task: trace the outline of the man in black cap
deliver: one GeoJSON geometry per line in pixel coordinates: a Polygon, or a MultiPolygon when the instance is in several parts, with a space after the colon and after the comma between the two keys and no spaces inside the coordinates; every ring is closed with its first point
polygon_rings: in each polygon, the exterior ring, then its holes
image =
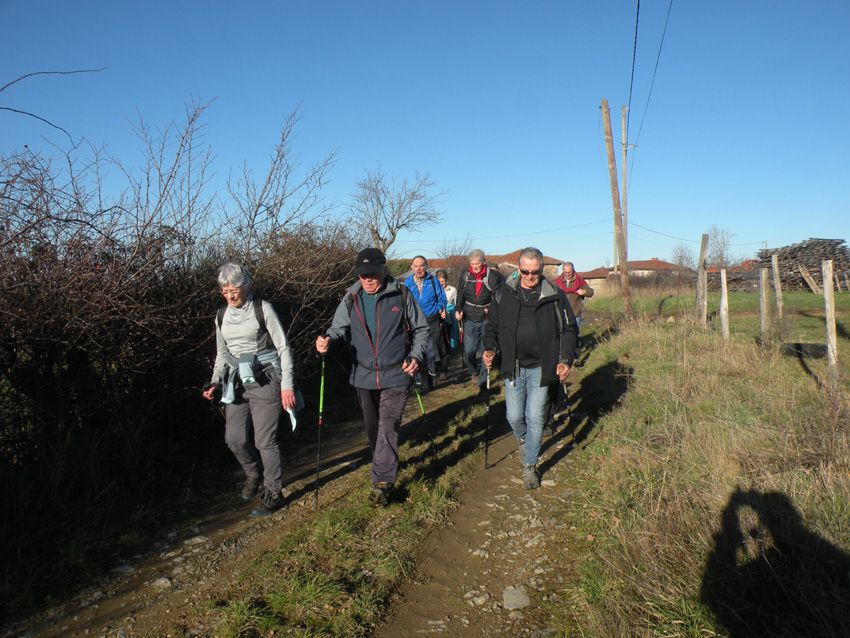
{"type": "Polygon", "coordinates": [[[356,266],[358,281],[348,288],[336,311],[330,329],[316,340],[316,349],[321,354],[327,353],[334,342],[345,341],[354,346],[356,357],[349,382],[355,387],[362,408],[366,433],[372,452],[372,485],[370,499],[374,506],[386,506],[390,489],[396,480],[398,465],[398,436],[401,418],[411,382],[425,356],[425,346],[428,336],[428,325],[419,306],[403,285],[397,283],[387,272],[385,255],[377,248],[367,248],[358,252],[356,266]]]}

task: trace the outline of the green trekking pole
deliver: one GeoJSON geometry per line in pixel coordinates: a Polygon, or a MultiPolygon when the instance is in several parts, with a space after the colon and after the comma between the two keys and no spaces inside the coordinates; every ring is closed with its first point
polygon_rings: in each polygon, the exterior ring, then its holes
{"type": "Polygon", "coordinates": [[[325,376],[325,358],[322,354],[321,361],[320,386],[319,399],[317,434],[316,473],[314,495],[315,507],[318,511],[319,503],[320,473],[321,432],[324,424],[323,415],[325,376]]]}
{"type": "Polygon", "coordinates": [[[424,418],[425,415],[425,411],[422,399],[421,392],[421,380],[415,380],[414,383],[414,388],[417,398],[421,413],[424,418]]]}

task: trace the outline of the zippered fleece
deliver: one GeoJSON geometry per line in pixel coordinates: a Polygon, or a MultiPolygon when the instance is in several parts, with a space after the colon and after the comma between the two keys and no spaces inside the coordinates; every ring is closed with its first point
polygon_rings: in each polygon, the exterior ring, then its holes
{"type": "Polygon", "coordinates": [[[363,285],[358,281],[348,288],[344,297],[337,308],[331,326],[327,332],[332,342],[343,340],[351,344],[356,351],[356,361],[352,369],[350,381],[353,386],[366,389],[380,389],[405,385],[410,382],[410,377],[401,369],[405,358],[414,357],[421,363],[425,360],[425,347],[428,335],[428,326],[422,311],[412,295],[406,297],[406,312],[402,311],[403,298],[398,284],[394,278],[387,276],[384,286],[377,294],[375,334],[371,335],[367,328],[359,295],[363,285]],[[404,324],[405,315],[410,327],[410,335],[405,331],[404,324]]]}
{"type": "MultiPolygon", "coordinates": [[[[535,311],[535,320],[539,342],[539,350],[541,365],[541,388],[557,381],[556,369],[558,363],[565,363],[571,366],[575,358],[578,340],[578,331],[574,314],[563,292],[544,279],[541,284],[541,290],[535,311]],[[562,314],[560,322],[556,313],[562,314]]],[[[513,380],[516,370],[516,335],[520,306],[516,289],[519,284],[519,279],[510,279],[500,290],[489,308],[485,325],[484,348],[497,352],[500,358],[500,371],[505,378],[513,380]]]]}

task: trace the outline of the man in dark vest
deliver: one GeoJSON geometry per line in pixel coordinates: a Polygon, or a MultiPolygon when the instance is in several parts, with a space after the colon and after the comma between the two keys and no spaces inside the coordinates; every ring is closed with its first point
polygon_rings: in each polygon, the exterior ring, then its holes
{"type": "Polygon", "coordinates": [[[362,408],[366,433],[372,453],[372,463],[370,500],[374,506],[385,506],[397,475],[398,465],[398,437],[401,418],[413,377],[425,357],[425,346],[428,336],[428,327],[423,312],[411,294],[387,273],[385,256],[378,248],[366,248],[358,253],[356,265],[358,280],[348,288],[335,313],[332,324],[325,334],[317,338],[316,349],[321,354],[327,353],[333,342],[346,341],[354,347],[356,358],[350,380],[356,391],[362,408]]]}
{"type": "Polygon", "coordinates": [[[469,269],[461,275],[457,288],[456,318],[463,323],[463,338],[464,360],[472,378],[472,385],[479,390],[486,384],[484,365],[478,354],[484,349],[484,328],[487,310],[495,292],[503,285],[504,279],[498,271],[487,266],[484,253],[479,249],[474,249],[469,254],[469,269]]]}

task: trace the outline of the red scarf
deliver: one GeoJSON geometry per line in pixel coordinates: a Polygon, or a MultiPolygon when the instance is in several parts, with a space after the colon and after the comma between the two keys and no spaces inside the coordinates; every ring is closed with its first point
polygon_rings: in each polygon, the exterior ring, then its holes
{"type": "Polygon", "coordinates": [[[572,286],[567,282],[563,274],[556,281],[557,286],[566,293],[576,293],[578,289],[585,287],[587,283],[578,273],[574,272],[573,275],[574,277],[572,286]]]}
{"type": "Polygon", "coordinates": [[[479,296],[484,283],[484,279],[487,273],[487,269],[486,264],[482,264],[482,267],[480,273],[474,273],[471,267],[469,269],[469,273],[472,274],[476,281],[475,286],[475,296],[478,297],[479,296]]]}

